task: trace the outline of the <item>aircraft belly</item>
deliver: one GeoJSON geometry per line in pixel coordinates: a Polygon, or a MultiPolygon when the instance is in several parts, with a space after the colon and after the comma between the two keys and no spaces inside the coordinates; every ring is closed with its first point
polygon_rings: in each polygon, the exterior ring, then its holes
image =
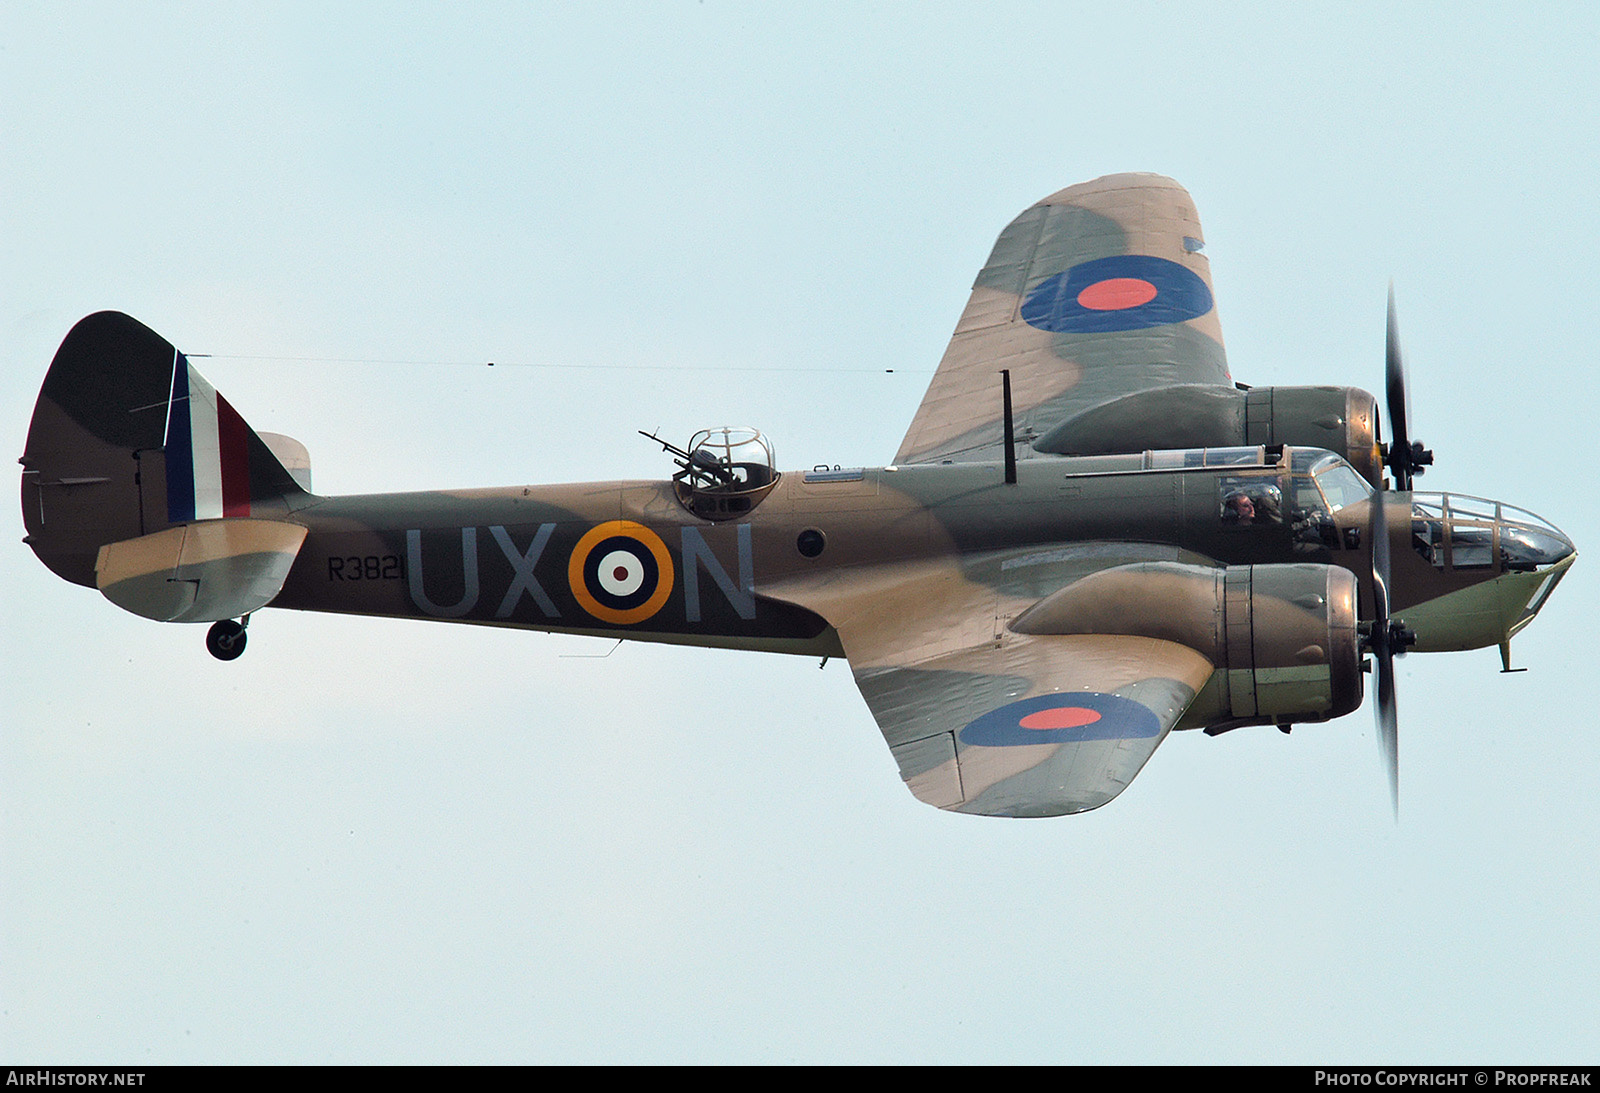
{"type": "Polygon", "coordinates": [[[1534,572],[1510,573],[1399,610],[1395,613],[1418,634],[1414,649],[1419,652],[1458,651],[1487,647],[1508,639],[1527,625],[1551,589],[1575,560],[1575,554],[1559,563],[1534,572]]]}

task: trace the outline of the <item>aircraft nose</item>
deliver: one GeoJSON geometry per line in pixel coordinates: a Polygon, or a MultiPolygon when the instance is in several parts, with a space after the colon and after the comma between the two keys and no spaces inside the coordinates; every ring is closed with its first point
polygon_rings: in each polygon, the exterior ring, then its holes
{"type": "Polygon", "coordinates": [[[1563,561],[1576,553],[1574,544],[1564,533],[1542,522],[1538,525],[1519,522],[1507,521],[1502,524],[1500,539],[1506,569],[1514,571],[1534,571],[1563,561]]]}

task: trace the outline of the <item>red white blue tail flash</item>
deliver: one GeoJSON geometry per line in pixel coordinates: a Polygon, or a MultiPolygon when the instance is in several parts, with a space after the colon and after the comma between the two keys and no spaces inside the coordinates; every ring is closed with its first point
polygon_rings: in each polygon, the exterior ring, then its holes
{"type": "Polygon", "coordinates": [[[249,430],[243,419],[195,369],[181,353],[175,355],[165,443],[168,518],[171,523],[250,515],[250,479],[248,457],[249,430]]]}

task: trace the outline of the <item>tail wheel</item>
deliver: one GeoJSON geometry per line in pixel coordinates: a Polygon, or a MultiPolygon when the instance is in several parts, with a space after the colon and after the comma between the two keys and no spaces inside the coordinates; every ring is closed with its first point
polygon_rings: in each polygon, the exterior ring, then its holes
{"type": "Polygon", "coordinates": [[[246,648],[247,640],[246,626],[240,622],[229,619],[215,622],[208,631],[206,639],[206,646],[211,655],[220,660],[230,661],[240,657],[246,648]]]}

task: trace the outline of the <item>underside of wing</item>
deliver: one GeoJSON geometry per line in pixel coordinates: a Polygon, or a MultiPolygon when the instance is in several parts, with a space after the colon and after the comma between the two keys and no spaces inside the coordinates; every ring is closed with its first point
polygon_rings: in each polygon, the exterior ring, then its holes
{"type": "Polygon", "coordinates": [[[1199,385],[1206,390],[1231,387],[1198,216],[1188,193],[1173,180],[1154,174],[1119,174],[1064,189],[1023,212],[1002,233],[978,278],[949,346],[895,458],[898,463],[999,460],[1003,431],[1000,369],[1010,370],[1018,446],[1027,455],[1027,442],[1043,437],[1072,416],[1133,393],[1178,385],[1199,385]]]}
{"type": "Polygon", "coordinates": [[[1081,812],[1104,805],[1125,789],[1175,724],[1214,669],[1196,652],[1180,645],[1141,637],[1076,635],[1039,637],[1015,636],[999,648],[973,649],[906,667],[884,666],[856,669],[856,680],[897,761],[902,778],[918,799],[948,810],[999,816],[1052,816],[1081,812]]]}
{"type": "Polygon", "coordinates": [[[1204,655],[1176,641],[1119,634],[1026,634],[1009,630],[1004,621],[1031,601],[953,566],[931,563],[848,573],[821,584],[784,589],[780,594],[817,610],[834,625],[849,658],[855,679],[899,766],[902,778],[918,798],[943,809],[997,816],[1052,816],[1086,811],[1107,803],[1124,790],[1211,677],[1215,667],[1204,655]]]}

